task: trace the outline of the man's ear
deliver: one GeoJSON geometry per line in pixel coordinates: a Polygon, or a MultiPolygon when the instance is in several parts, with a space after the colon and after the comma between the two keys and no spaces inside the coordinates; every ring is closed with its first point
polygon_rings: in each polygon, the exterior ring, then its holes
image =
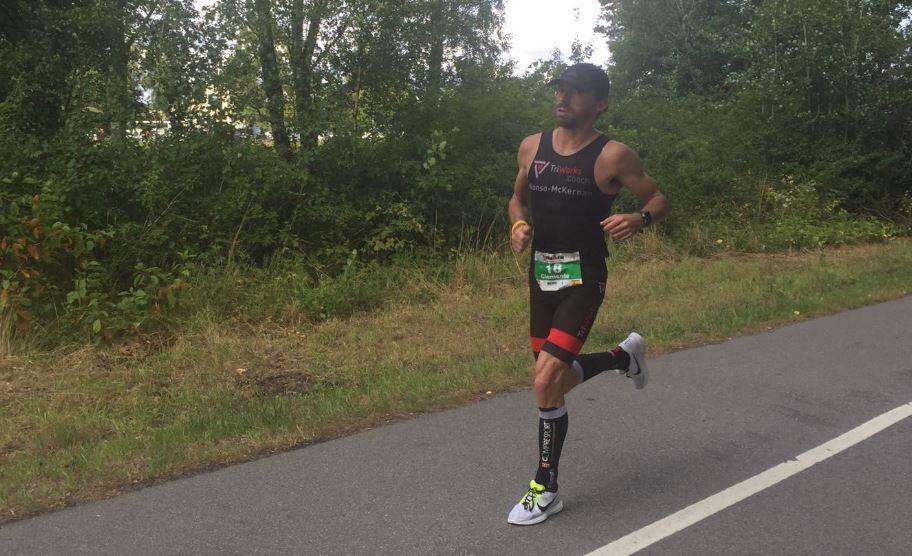
{"type": "Polygon", "coordinates": [[[597,109],[599,115],[603,113],[607,108],[609,104],[609,100],[606,96],[606,98],[599,100],[596,105],[597,109]]]}

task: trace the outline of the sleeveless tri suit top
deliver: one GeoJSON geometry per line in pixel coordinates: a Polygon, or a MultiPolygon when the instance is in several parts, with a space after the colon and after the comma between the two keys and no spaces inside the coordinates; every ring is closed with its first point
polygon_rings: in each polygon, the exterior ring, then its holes
{"type": "Polygon", "coordinates": [[[609,138],[602,134],[573,155],[563,156],[554,151],[552,140],[552,130],[542,133],[538,149],[528,174],[530,194],[531,214],[534,230],[532,245],[533,252],[579,252],[583,267],[604,266],[608,252],[600,222],[610,215],[613,202],[616,196],[603,193],[596,185],[594,172],[596,160],[609,138]]]}

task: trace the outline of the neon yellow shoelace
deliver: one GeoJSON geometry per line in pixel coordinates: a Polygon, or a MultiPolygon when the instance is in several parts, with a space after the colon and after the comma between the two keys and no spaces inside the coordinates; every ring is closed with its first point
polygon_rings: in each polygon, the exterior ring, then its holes
{"type": "Polygon", "coordinates": [[[534,507],[537,501],[542,495],[544,491],[544,486],[537,483],[534,480],[530,482],[530,487],[526,494],[521,498],[520,503],[526,510],[531,511],[534,507]]]}

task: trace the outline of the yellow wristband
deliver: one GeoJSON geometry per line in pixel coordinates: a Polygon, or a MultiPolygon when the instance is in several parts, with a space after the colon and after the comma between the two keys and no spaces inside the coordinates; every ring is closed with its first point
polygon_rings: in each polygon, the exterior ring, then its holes
{"type": "Polygon", "coordinates": [[[524,220],[516,220],[518,221],[514,222],[511,228],[511,235],[515,232],[516,228],[520,225],[524,225],[528,226],[529,224],[524,220]]]}

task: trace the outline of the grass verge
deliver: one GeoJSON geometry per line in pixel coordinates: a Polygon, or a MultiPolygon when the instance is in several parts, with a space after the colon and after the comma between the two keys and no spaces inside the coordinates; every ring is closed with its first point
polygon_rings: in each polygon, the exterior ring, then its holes
{"type": "MultiPolygon", "coordinates": [[[[531,359],[527,349],[527,314],[523,264],[510,256],[488,254],[462,257],[445,272],[421,273],[419,292],[434,291],[419,303],[402,296],[372,313],[314,323],[269,317],[268,310],[256,319],[226,319],[223,313],[202,302],[188,316],[180,336],[161,343],[153,339],[103,349],[79,346],[22,356],[4,344],[0,358],[0,522],[79,502],[112,495],[136,485],[333,437],[396,417],[468,402],[499,392],[526,386],[531,359]]],[[[587,345],[591,349],[610,347],[634,327],[648,337],[653,353],[727,338],[735,334],[906,295],[912,282],[912,240],[898,239],[881,244],[780,255],[722,255],[710,258],[681,257],[646,234],[621,252],[611,264],[608,296],[587,345]]]]}

